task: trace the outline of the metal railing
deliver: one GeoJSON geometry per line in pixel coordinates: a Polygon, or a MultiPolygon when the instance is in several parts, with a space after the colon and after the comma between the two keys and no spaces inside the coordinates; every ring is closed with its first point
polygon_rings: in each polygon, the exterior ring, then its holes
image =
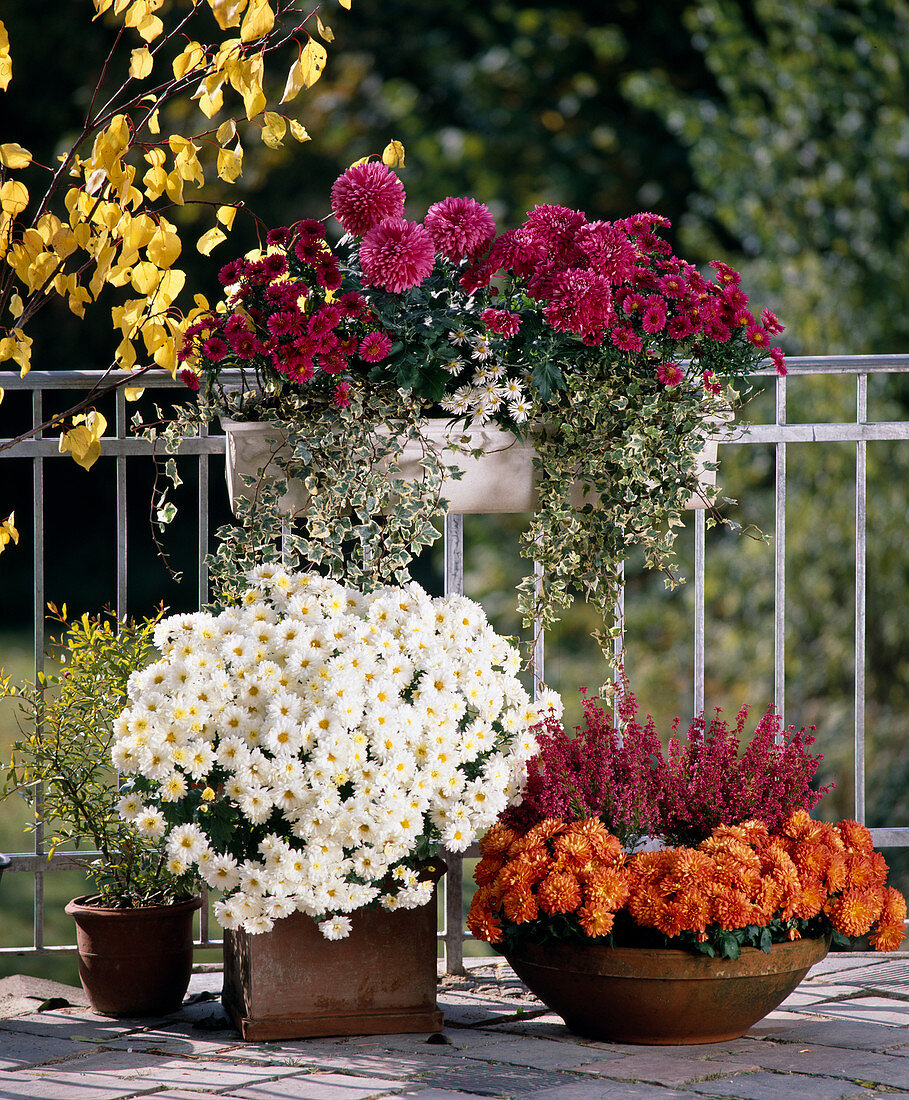
{"type": "MultiPolygon", "coordinates": [[[[787,446],[796,443],[825,442],[854,443],[856,458],[855,501],[855,674],[854,695],[855,817],[861,821],[865,816],[865,747],[866,525],[867,521],[866,448],[870,440],[909,440],[909,421],[868,422],[868,377],[886,373],[909,373],[909,355],[810,357],[790,359],[788,377],[777,377],[772,369],[756,373],[772,379],[776,390],[774,422],[743,427],[727,445],[772,444],[775,452],[774,601],[774,694],[781,711],[785,693],[786,551],[786,480],[787,446]],[[799,377],[835,374],[856,377],[855,418],[843,423],[788,424],[785,416],[788,386],[799,377]]],[[[33,532],[31,549],[34,581],[33,618],[35,672],[42,670],[44,661],[45,571],[46,552],[44,505],[46,464],[60,460],[57,439],[39,438],[21,442],[0,454],[0,458],[30,459],[32,466],[33,532]]],[[[114,432],[101,441],[101,455],[115,457],[116,501],[116,611],[125,615],[128,589],[127,460],[152,455],[151,444],[128,433],[128,406],[121,388],[116,391],[114,432]]],[[[205,562],[210,538],[210,458],[225,453],[224,436],[205,435],[183,441],[179,455],[194,457],[198,464],[196,583],[199,606],[208,600],[208,576],[205,562]]],[[[44,874],[73,867],[73,856],[62,852],[47,860],[44,835],[38,827],[32,852],[13,854],[10,871],[34,875],[34,942],[29,948],[1,948],[0,952],[27,955],[73,951],[72,947],[47,946],[44,941],[44,874]]],[[[45,394],[51,391],[88,391],[96,386],[102,375],[92,371],[31,372],[23,379],[12,373],[0,373],[0,385],[9,392],[29,392],[33,424],[45,418],[45,394]]],[[[706,524],[704,511],[694,512],[694,675],[693,694],[695,714],[704,709],[706,524]]],[[[448,972],[463,970],[462,856],[451,857],[444,888],[444,927],[441,935],[448,972]]],[[[444,534],[445,592],[463,592],[463,517],[447,517],[444,534]]],[[[872,829],[877,845],[909,847],[909,826],[872,829]]],[[[148,391],[183,389],[164,373],[142,378],[148,391]]],[[[211,946],[206,906],[202,907],[201,946],[211,946]]],[[[541,643],[535,652],[539,674],[543,656],[541,643]]]]}

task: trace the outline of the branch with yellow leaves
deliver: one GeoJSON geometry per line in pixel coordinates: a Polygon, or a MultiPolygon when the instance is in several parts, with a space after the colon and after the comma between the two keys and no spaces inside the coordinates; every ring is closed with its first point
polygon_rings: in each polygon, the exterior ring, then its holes
{"type": "MultiPolygon", "coordinates": [[[[176,375],[179,340],[192,318],[210,307],[201,294],[187,310],[177,302],[187,279],[177,263],[185,245],[179,230],[166,214],[193,201],[184,191],[207,186],[206,172],[230,186],[242,175],[244,149],[240,125],[253,124],[268,147],[279,148],[288,136],[302,143],[310,138],[300,121],[268,106],[265,63],[291,49],[281,105],[318,81],[327,59],[326,49],[304,26],[313,19],[320,38],[329,44],[334,36],[317,11],[302,11],[303,0],[194,0],[188,10],[165,9],[164,0],[93,0],[95,16],[117,29],[97,77],[81,129],[54,167],[39,164],[19,141],[0,143],[0,363],[11,359],[25,376],[31,366],[33,342],[27,326],[55,295],[80,319],[107,287],[120,296],[110,313],[116,342],[111,368],[141,373],[156,366],[176,375]],[[183,101],[195,102],[206,123],[193,133],[160,133],[167,107],[183,101]],[[43,172],[50,176],[37,203],[32,201],[28,185],[43,172]],[[224,108],[228,91],[242,100],[242,113],[224,108]],[[218,150],[206,164],[206,145],[218,150]]],[[[57,426],[99,440],[103,418],[90,407],[98,398],[123,382],[89,393],[79,404],[4,445],[9,446],[57,426]]],[[[214,203],[214,223],[195,244],[204,256],[227,238],[240,203],[214,203]]],[[[6,27],[0,21],[0,92],[14,79],[13,56],[6,27]]],[[[14,538],[11,517],[0,550],[14,538]]],[[[346,9],[351,0],[337,0],[346,9]]]]}

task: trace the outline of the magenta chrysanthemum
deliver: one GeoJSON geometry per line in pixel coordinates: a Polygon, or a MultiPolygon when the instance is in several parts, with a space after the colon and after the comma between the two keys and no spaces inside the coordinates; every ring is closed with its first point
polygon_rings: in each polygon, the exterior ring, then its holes
{"type": "Polygon", "coordinates": [[[669,387],[673,387],[679,385],[683,380],[683,374],[679,366],[671,362],[663,362],[657,369],[657,378],[663,384],[669,387]]]}
{"type": "Polygon", "coordinates": [[[365,284],[384,288],[394,293],[401,293],[419,285],[432,271],[435,255],[434,245],[431,237],[422,225],[399,218],[388,218],[370,230],[363,239],[359,254],[363,278],[365,284]]]}
{"type": "Polygon", "coordinates": [[[483,322],[490,331],[496,332],[508,337],[516,335],[520,329],[521,321],[520,315],[504,310],[498,310],[490,308],[483,311],[480,316],[483,322]]]}
{"type": "Polygon", "coordinates": [[[347,169],[334,183],[331,190],[331,201],[333,213],[345,231],[356,236],[362,236],[387,218],[401,218],[404,211],[405,190],[400,181],[384,164],[370,161],[347,169]]]}
{"type": "Polygon", "coordinates": [[[495,233],[495,222],[487,206],[471,198],[461,197],[448,197],[430,207],[424,220],[424,225],[439,252],[453,262],[458,262],[467,257],[474,258],[484,249],[495,233]]]}
{"type": "Polygon", "coordinates": [[[545,318],[554,330],[572,332],[583,336],[599,334],[615,320],[611,288],[606,278],[594,272],[570,269],[560,273],[552,279],[552,289],[551,298],[544,311],[545,318]]]}
{"type": "Polygon", "coordinates": [[[392,341],[388,335],[376,330],[367,334],[360,343],[358,350],[360,356],[364,361],[373,363],[378,362],[386,358],[392,346],[392,341]]]}

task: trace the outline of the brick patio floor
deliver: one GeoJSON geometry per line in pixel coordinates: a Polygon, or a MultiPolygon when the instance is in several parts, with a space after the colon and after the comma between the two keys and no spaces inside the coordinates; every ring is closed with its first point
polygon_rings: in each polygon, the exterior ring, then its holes
{"type": "Polygon", "coordinates": [[[162,1019],[126,1021],[98,1017],[88,1010],[82,990],[20,976],[0,981],[0,1100],[115,1100],[151,1096],[158,1100],[196,1100],[211,1095],[241,1100],[365,1100],[380,1096],[407,1100],[475,1100],[489,1097],[542,1100],[702,1100],[713,1097],[740,1100],[817,1100],[909,1096],[909,957],[835,954],[818,964],[787,1002],[738,1041],[700,1046],[640,1047],[577,1039],[523,987],[503,962],[472,965],[467,978],[441,978],[438,998],[447,1020],[443,1034],[243,1043],[219,1006],[220,973],[196,974],[182,1011],[162,1019]]]}

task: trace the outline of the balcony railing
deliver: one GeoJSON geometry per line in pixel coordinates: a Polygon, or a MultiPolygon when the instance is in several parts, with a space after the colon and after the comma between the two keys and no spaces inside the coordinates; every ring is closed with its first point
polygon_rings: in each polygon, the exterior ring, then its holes
{"type": "MultiPolygon", "coordinates": [[[[868,441],[909,439],[909,421],[875,422],[868,420],[868,378],[887,373],[909,373],[909,355],[796,358],[789,360],[789,376],[778,378],[772,370],[758,372],[775,386],[775,414],[771,422],[746,426],[728,445],[771,444],[775,451],[774,594],[774,699],[785,701],[786,545],[787,447],[792,444],[831,442],[855,446],[855,647],[854,718],[855,818],[865,819],[866,526],[867,522],[866,453],[868,441]],[[855,378],[855,416],[841,423],[787,423],[786,408],[788,388],[805,376],[848,375],[855,378]]],[[[44,499],[47,475],[60,461],[57,438],[33,438],[0,453],[0,458],[31,460],[33,524],[30,548],[34,588],[32,623],[35,673],[43,670],[47,554],[44,499]]],[[[129,434],[127,403],[121,388],[113,397],[115,407],[113,431],[101,441],[101,454],[115,458],[116,612],[125,616],[128,595],[127,466],[134,459],[151,455],[150,443],[129,434]]],[[[224,437],[216,434],[184,441],[179,454],[193,458],[199,466],[196,517],[195,584],[198,606],[208,601],[208,576],[205,562],[210,540],[210,458],[224,453],[224,437]]],[[[28,948],[0,948],[0,953],[30,955],[72,951],[72,947],[47,946],[44,941],[44,878],[47,873],[74,867],[72,856],[61,852],[48,859],[41,827],[35,832],[33,852],[13,854],[10,871],[34,875],[34,943],[28,948]]],[[[47,395],[53,391],[89,392],[100,382],[101,373],[89,371],[31,372],[23,380],[13,373],[0,373],[0,384],[10,395],[23,391],[30,395],[32,424],[44,421],[47,395]]],[[[705,513],[694,512],[693,624],[694,713],[704,709],[706,532],[705,513]]],[[[441,935],[449,972],[463,969],[462,857],[452,857],[445,883],[445,926],[441,935]]],[[[444,538],[444,571],[446,592],[463,592],[463,517],[451,516],[446,519],[444,538]]],[[[871,830],[877,846],[909,847],[909,827],[895,824],[871,830]]],[[[164,373],[161,377],[146,376],[142,381],[148,391],[186,390],[164,373]]],[[[207,906],[202,909],[201,945],[210,945],[207,906]]],[[[542,676],[543,645],[537,645],[535,675],[542,676]]],[[[11,437],[30,426],[25,423],[12,429],[11,437]]],[[[0,487],[9,483],[0,472],[0,487]]]]}

